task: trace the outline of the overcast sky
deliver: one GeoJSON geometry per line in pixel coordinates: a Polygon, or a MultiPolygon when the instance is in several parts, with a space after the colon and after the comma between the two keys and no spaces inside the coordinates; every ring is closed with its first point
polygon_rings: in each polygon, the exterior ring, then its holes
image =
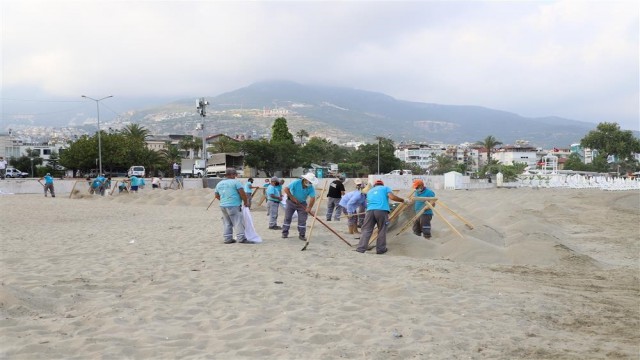
{"type": "Polygon", "coordinates": [[[384,93],[399,99],[441,104],[476,105],[514,112],[524,116],[557,116],[596,123],[604,121],[617,122],[625,129],[639,130],[639,27],[639,6],[637,1],[435,1],[342,1],[338,2],[320,1],[62,1],[0,0],[2,21],[2,97],[7,98],[15,87],[39,89],[48,94],[77,99],[79,93],[94,97],[167,96],[178,99],[217,95],[263,80],[288,80],[301,83],[340,86],[384,93]]]}

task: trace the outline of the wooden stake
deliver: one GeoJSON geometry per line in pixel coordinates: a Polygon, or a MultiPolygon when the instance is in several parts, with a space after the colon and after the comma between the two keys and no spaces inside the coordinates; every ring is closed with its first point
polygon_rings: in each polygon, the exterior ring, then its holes
{"type": "Polygon", "coordinates": [[[461,216],[460,215],[456,213],[445,204],[440,201],[437,203],[442,206],[447,210],[453,215],[459,219],[470,229],[474,229],[473,225],[461,216]]]}
{"type": "Polygon", "coordinates": [[[313,219],[311,225],[311,226],[308,232],[307,237],[305,244],[301,250],[302,251],[306,250],[309,244],[315,222],[317,219],[315,215],[319,209],[320,208],[320,204],[322,201],[327,188],[327,181],[329,180],[325,180],[324,187],[321,193],[320,198],[317,203],[316,210],[314,211],[314,215],[312,215],[313,219]]]}
{"type": "Polygon", "coordinates": [[[464,238],[464,237],[438,210],[434,207],[427,201],[426,204],[428,204],[431,209],[446,223],[462,238],[464,238]]]}
{"type": "MultiPolygon", "coordinates": [[[[70,200],[71,198],[74,193],[75,188],[78,182],[77,180],[74,184],[74,186],[73,186],[69,196],[70,200]]],[[[85,181],[84,179],[83,181],[85,181]]]]}

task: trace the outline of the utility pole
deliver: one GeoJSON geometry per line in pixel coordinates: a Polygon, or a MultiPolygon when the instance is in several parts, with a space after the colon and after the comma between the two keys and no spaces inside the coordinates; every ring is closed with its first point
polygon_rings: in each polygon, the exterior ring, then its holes
{"type": "Polygon", "coordinates": [[[103,172],[102,163],[101,140],[100,119],[100,113],[99,102],[106,99],[113,97],[113,95],[108,96],[98,99],[96,99],[83,95],[81,97],[91,100],[95,101],[96,102],[97,112],[97,121],[98,129],[97,133],[98,139],[98,145],[99,167],[99,174],[101,177],[103,172]]]}
{"type": "Polygon", "coordinates": [[[202,130],[202,158],[205,162],[205,167],[207,162],[206,149],[205,128],[204,119],[206,115],[206,105],[207,107],[210,103],[203,98],[201,98],[196,100],[196,109],[198,110],[199,114],[202,118],[202,122],[203,123],[199,124],[202,130]]]}

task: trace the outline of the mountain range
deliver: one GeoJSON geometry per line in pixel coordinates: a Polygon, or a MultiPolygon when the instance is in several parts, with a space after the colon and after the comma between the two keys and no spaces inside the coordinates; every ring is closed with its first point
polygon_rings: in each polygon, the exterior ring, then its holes
{"type": "Polygon", "coordinates": [[[205,97],[209,104],[204,118],[197,113],[195,98],[167,102],[162,105],[127,111],[119,114],[114,123],[139,123],[153,134],[190,134],[201,136],[203,131],[196,130],[198,123],[204,122],[206,134],[244,135],[253,138],[268,136],[274,119],[278,117],[285,117],[291,133],[295,135],[300,130],[305,130],[312,136],[328,137],[335,142],[356,141],[374,142],[377,135],[390,138],[397,142],[447,143],[454,144],[479,141],[491,135],[504,144],[514,144],[519,140],[528,141],[532,146],[547,147],[567,146],[577,142],[596,126],[596,124],[557,117],[524,117],[514,113],[477,106],[446,105],[399,100],[385,94],[341,87],[306,85],[288,81],[264,81],[215,96],[205,97]]]}

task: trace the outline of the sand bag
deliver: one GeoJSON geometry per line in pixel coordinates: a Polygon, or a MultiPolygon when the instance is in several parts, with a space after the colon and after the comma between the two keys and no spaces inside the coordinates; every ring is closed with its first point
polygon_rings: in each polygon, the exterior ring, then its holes
{"type": "Polygon", "coordinates": [[[249,240],[257,243],[261,243],[262,241],[261,237],[257,233],[254,227],[250,210],[246,207],[243,207],[242,211],[243,211],[244,222],[245,228],[245,237],[249,240]]]}

